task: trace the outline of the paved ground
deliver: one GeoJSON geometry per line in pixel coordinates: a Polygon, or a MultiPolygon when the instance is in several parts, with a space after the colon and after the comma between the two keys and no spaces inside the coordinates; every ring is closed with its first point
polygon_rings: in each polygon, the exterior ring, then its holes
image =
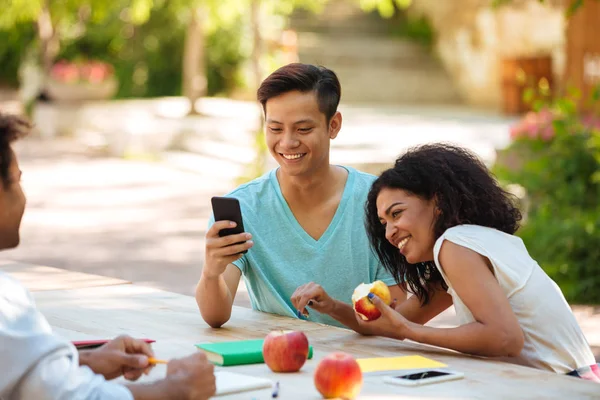
{"type": "Polygon", "coordinates": [[[28,140],[19,144],[24,189],[29,200],[22,226],[22,242],[18,249],[5,253],[4,257],[115,277],[191,295],[201,270],[203,255],[203,239],[210,211],[209,195],[227,190],[230,186],[227,182],[171,168],[160,163],[122,160],[89,156],[67,142],[42,142],[35,140],[28,140]]]}
{"type": "MultiPolygon", "coordinates": [[[[198,160],[193,157],[182,162],[181,155],[174,153],[163,162],[132,161],[95,155],[86,148],[69,139],[46,140],[31,138],[20,143],[17,149],[24,173],[23,182],[29,201],[22,229],[22,245],[17,249],[4,253],[3,258],[42,264],[125,279],[141,284],[191,295],[202,268],[205,229],[210,212],[210,196],[223,193],[233,187],[241,163],[226,157],[207,164],[193,164],[198,160]],[[183,164],[196,166],[192,168],[181,168],[183,164]]],[[[419,124],[425,124],[423,118],[415,118],[414,125],[402,127],[412,133],[408,139],[394,135],[392,110],[384,110],[389,119],[386,125],[380,115],[375,121],[372,114],[354,114],[349,120],[355,123],[355,134],[346,134],[346,143],[357,142],[356,151],[363,151],[365,138],[360,135],[359,124],[379,123],[378,137],[397,149],[418,142],[448,138],[448,120],[454,127],[454,132],[468,142],[469,134],[459,122],[453,123],[446,117],[436,129],[434,117],[427,130],[419,130],[419,124]]],[[[589,307],[575,307],[576,314],[591,343],[600,347],[600,310],[589,307]]],[[[497,136],[475,135],[476,128],[469,128],[473,137],[470,143],[489,149],[491,140],[499,140],[497,136]]],[[[334,159],[354,159],[348,147],[334,148],[334,159]]],[[[241,287],[236,299],[236,305],[249,306],[245,288],[241,287]]],[[[434,322],[439,325],[452,324],[452,312],[447,312],[434,322]]]]}

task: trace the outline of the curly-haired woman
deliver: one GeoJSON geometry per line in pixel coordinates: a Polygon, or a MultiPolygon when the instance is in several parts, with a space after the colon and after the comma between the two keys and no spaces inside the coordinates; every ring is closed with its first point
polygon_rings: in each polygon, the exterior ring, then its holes
{"type": "Polygon", "coordinates": [[[530,256],[521,239],[513,234],[518,230],[521,214],[514,204],[511,195],[502,189],[482,162],[467,150],[450,145],[430,144],[411,149],[396,160],[394,167],[382,173],[372,186],[366,205],[366,224],[372,246],[385,268],[414,295],[396,307],[385,306],[376,296],[372,299],[384,316],[374,321],[366,322],[357,317],[357,321],[373,334],[400,339],[407,339],[475,355],[505,358],[509,361],[559,373],[571,374],[600,382],[600,374],[589,345],[560,289],[530,256]],[[436,328],[423,325],[453,304],[460,323],[456,328],[436,328]]]}

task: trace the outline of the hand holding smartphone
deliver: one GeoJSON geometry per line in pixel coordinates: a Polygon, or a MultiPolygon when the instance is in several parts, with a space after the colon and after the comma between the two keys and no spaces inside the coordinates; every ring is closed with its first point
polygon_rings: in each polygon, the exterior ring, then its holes
{"type": "MultiPolygon", "coordinates": [[[[236,226],[232,228],[223,229],[219,231],[219,236],[222,237],[237,234],[244,233],[244,228],[241,210],[239,202],[237,199],[230,197],[222,197],[216,196],[211,198],[212,207],[215,221],[219,221],[226,220],[235,222],[236,226]]],[[[245,243],[243,242],[238,242],[233,244],[233,245],[245,243]]],[[[243,253],[247,253],[247,249],[241,252],[243,253]]]]}
{"type": "Polygon", "coordinates": [[[384,382],[397,385],[408,386],[419,386],[429,384],[461,379],[464,377],[464,373],[448,370],[435,369],[433,370],[426,370],[418,372],[411,372],[403,375],[393,376],[387,376],[383,378],[384,382]]]}

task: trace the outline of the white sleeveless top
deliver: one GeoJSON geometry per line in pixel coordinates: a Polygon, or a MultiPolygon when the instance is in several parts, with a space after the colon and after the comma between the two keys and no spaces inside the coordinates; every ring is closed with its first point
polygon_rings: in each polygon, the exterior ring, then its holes
{"type": "Polygon", "coordinates": [[[518,357],[505,359],[508,361],[558,373],[567,373],[577,368],[591,365],[596,363],[590,347],[559,287],[555,283],[530,256],[525,246],[520,238],[494,229],[475,225],[460,225],[448,229],[434,244],[434,261],[448,287],[448,292],[452,297],[457,316],[461,325],[476,321],[472,314],[459,297],[444,272],[438,258],[443,241],[447,240],[472,250],[488,258],[493,267],[494,273],[502,289],[506,295],[524,333],[524,348],[518,357]]]}

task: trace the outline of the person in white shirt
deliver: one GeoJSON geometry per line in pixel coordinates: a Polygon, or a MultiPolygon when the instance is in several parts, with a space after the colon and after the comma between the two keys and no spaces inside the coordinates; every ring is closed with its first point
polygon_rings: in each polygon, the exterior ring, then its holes
{"type": "MultiPolygon", "coordinates": [[[[165,379],[145,384],[137,383],[122,384],[109,381],[121,376],[130,381],[136,380],[151,368],[147,358],[153,355],[151,347],[144,342],[125,336],[119,337],[97,349],[78,352],[71,343],[53,334],[50,325],[36,308],[32,296],[18,281],[0,272],[0,400],[34,399],[38,400],[79,399],[93,400],[110,399],[134,399],[138,400],[165,399],[205,400],[212,396],[216,390],[213,366],[207,360],[205,355],[199,352],[186,358],[170,360],[165,379]]],[[[20,242],[19,229],[26,202],[20,183],[21,173],[16,156],[12,149],[12,143],[29,132],[30,126],[24,119],[0,113],[0,250],[16,247],[20,242]]]]}
{"type": "Polygon", "coordinates": [[[366,206],[367,212],[366,222],[371,245],[383,264],[397,279],[406,278],[407,286],[414,295],[401,304],[389,307],[374,295],[372,299],[384,316],[372,322],[357,321],[372,334],[411,340],[480,356],[500,357],[508,361],[536,368],[600,381],[600,374],[590,347],[559,287],[530,256],[521,239],[513,234],[518,230],[521,214],[510,195],[502,189],[482,162],[467,149],[443,144],[428,144],[411,149],[397,159],[393,167],[383,172],[371,187],[366,206]],[[452,305],[455,307],[460,326],[453,328],[436,328],[423,325],[452,305]]]}

